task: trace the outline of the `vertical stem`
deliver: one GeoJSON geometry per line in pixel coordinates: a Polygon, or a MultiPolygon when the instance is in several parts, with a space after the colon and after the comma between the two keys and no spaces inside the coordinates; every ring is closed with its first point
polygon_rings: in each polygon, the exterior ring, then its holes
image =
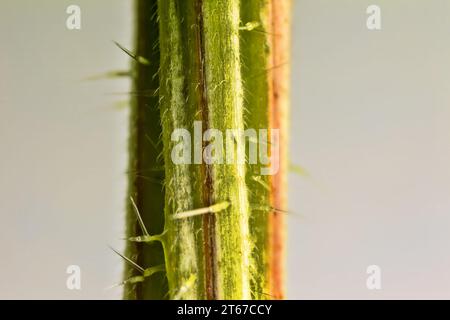
{"type": "MultiPolygon", "coordinates": [[[[136,55],[146,59],[150,64],[134,63],[134,88],[137,94],[134,98],[131,118],[129,190],[151,235],[162,234],[159,242],[138,243],[130,242],[127,247],[127,255],[145,269],[164,263],[166,274],[152,274],[142,283],[125,286],[125,297],[137,299],[159,299],[167,297],[178,299],[263,299],[269,297],[283,298],[283,217],[270,208],[284,209],[286,205],[285,197],[288,89],[288,70],[282,65],[288,61],[288,20],[289,0],[136,0],[136,55]],[[279,128],[281,132],[280,172],[272,177],[261,175],[262,164],[241,164],[238,160],[246,157],[246,144],[239,137],[229,144],[226,131],[242,132],[246,129],[279,128]],[[233,148],[234,162],[206,162],[205,151],[209,148],[224,156],[233,148]],[[187,145],[192,163],[175,164],[172,158],[173,152],[180,144],[187,145]],[[200,142],[190,136],[198,129],[196,121],[201,123],[200,142]],[[216,208],[198,216],[188,214],[202,208],[216,208]],[[152,170],[160,165],[159,155],[164,157],[164,173],[152,170]],[[182,129],[188,136],[179,137],[177,142],[173,135],[176,129],[182,129]],[[196,152],[196,147],[200,147],[200,158],[196,152]]],[[[130,204],[127,220],[127,233],[130,237],[142,234],[130,204]]],[[[139,274],[131,268],[126,268],[126,278],[139,274]]]]}

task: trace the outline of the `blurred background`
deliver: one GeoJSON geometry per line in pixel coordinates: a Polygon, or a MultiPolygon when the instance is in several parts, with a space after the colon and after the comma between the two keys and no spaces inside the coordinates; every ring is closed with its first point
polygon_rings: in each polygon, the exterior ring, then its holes
{"type": "MultiPolygon", "coordinates": [[[[306,175],[290,175],[288,230],[287,286],[289,299],[339,299],[450,298],[450,62],[450,2],[445,0],[352,1],[348,0],[294,0],[293,21],[291,157],[293,163],[306,169],[306,175]],[[380,5],[382,30],[368,31],[366,8],[372,4],[380,5]],[[366,269],[370,264],[381,267],[381,290],[368,290],[366,269]]],[[[107,247],[124,248],[122,243],[126,181],[128,111],[125,104],[130,83],[125,79],[90,79],[109,71],[128,69],[130,59],[113,44],[113,40],[132,48],[132,0],[39,0],[1,0],[0,8],[0,299],[120,299],[122,289],[105,289],[121,280],[122,261],[107,247]],[[72,4],[81,6],[82,30],[66,29],[66,8],[72,4]],[[68,290],[66,268],[74,263],[82,269],[82,290],[68,290]]]]}

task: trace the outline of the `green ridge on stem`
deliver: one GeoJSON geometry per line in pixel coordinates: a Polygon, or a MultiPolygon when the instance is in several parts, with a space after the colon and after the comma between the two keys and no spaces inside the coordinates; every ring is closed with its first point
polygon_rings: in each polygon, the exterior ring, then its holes
{"type": "MultiPolygon", "coordinates": [[[[245,107],[245,129],[269,129],[269,94],[268,73],[269,45],[268,40],[269,8],[270,0],[242,0],[241,5],[241,45],[242,77],[244,85],[245,107]],[[250,25],[250,29],[245,27],[250,25]]],[[[251,205],[250,222],[250,230],[254,245],[252,253],[253,260],[252,269],[252,298],[260,300],[270,298],[268,276],[268,215],[271,213],[267,210],[260,210],[257,206],[270,207],[270,201],[269,176],[260,174],[262,166],[259,162],[255,164],[248,164],[247,169],[246,180],[249,191],[249,201],[251,205]]],[[[268,147],[259,143],[258,148],[268,147]]]]}
{"type": "Polygon", "coordinates": [[[205,286],[203,280],[205,276],[201,217],[194,217],[183,219],[172,219],[175,214],[198,208],[200,204],[201,194],[201,178],[196,167],[190,164],[174,164],[171,157],[172,149],[177,144],[170,139],[174,129],[187,129],[192,128],[197,109],[193,84],[196,83],[194,63],[191,57],[192,48],[187,45],[192,41],[192,34],[195,30],[190,23],[195,21],[195,11],[188,5],[182,1],[176,1],[158,0],[160,29],[161,68],[160,73],[160,105],[163,133],[164,156],[166,177],[165,186],[166,194],[165,209],[167,240],[165,249],[167,275],[171,297],[175,296],[180,299],[206,299],[205,286]],[[191,279],[196,279],[186,290],[182,290],[191,279]]]}
{"type": "MultiPolygon", "coordinates": [[[[135,56],[146,58],[147,64],[143,64],[136,60],[132,60],[133,92],[130,116],[129,159],[128,177],[129,176],[127,203],[126,233],[128,237],[141,236],[143,232],[136,218],[135,210],[130,200],[130,195],[134,200],[148,232],[153,235],[162,233],[164,225],[164,193],[163,186],[165,173],[154,169],[162,166],[159,157],[162,152],[162,143],[159,143],[162,130],[160,124],[159,97],[153,93],[159,88],[159,79],[158,74],[160,57],[158,44],[159,36],[157,17],[157,0],[135,0],[135,56]]],[[[168,288],[164,273],[160,272],[146,278],[143,282],[124,284],[124,299],[166,299],[168,288]]],[[[147,243],[127,242],[125,255],[134,261],[143,268],[155,267],[164,263],[164,253],[161,243],[157,242],[147,243]]],[[[143,275],[130,265],[126,263],[124,280],[143,275]]]]}

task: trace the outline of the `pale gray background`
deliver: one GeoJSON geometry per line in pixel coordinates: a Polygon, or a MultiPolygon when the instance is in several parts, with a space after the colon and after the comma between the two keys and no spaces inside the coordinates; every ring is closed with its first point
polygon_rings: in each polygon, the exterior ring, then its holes
{"type": "MultiPolygon", "coordinates": [[[[288,297],[294,299],[327,298],[450,298],[450,62],[450,2],[446,0],[353,1],[349,0],[296,0],[294,10],[292,76],[293,82],[291,161],[306,168],[308,177],[292,175],[290,179],[290,206],[288,256],[288,297]],[[376,3],[382,7],[382,31],[368,31],[365,25],[366,7],[376,3]],[[377,263],[382,269],[382,290],[374,292],[366,289],[366,266],[377,263]]],[[[129,59],[111,43],[113,39],[131,48],[132,20],[130,0],[38,0],[1,0],[0,8],[0,298],[120,298],[120,289],[104,290],[120,280],[122,261],[107,248],[107,243],[121,249],[125,182],[128,110],[119,107],[130,84],[125,80],[85,80],[91,76],[128,67],[129,59]],[[65,28],[66,6],[77,3],[82,9],[82,31],[69,31],[65,28]],[[66,290],[66,269],[69,264],[79,264],[82,269],[82,291],[66,290]]]]}

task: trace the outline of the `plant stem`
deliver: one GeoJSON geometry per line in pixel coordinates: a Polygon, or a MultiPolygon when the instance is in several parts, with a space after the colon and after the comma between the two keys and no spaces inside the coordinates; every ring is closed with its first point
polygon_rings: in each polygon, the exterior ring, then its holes
{"type": "Polygon", "coordinates": [[[137,285],[126,284],[124,297],[131,299],[262,299],[283,297],[283,217],[274,209],[285,209],[285,148],[281,148],[280,172],[272,177],[261,174],[262,164],[205,162],[203,155],[214,144],[214,154],[225,154],[231,148],[236,160],[248,156],[245,143],[238,138],[229,145],[216,144],[218,137],[209,129],[215,129],[224,134],[229,128],[242,132],[246,129],[281,129],[282,144],[286,142],[286,116],[288,100],[287,71],[276,66],[285,62],[289,35],[278,37],[277,33],[288,32],[286,21],[289,0],[136,0],[136,60],[134,64],[134,89],[138,94],[134,97],[131,116],[130,157],[130,174],[129,191],[136,204],[136,211],[131,204],[128,209],[127,234],[130,241],[127,247],[127,256],[145,269],[150,268],[144,276],[130,267],[126,267],[126,279],[139,275],[137,285]],[[192,141],[172,141],[175,129],[185,129],[191,133],[199,130],[204,142],[194,141],[193,150],[201,149],[200,157],[194,150],[193,164],[174,164],[172,157],[173,150],[181,142],[191,145],[192,141]],[[164,172],[150,171],[160,165],[160,154],[164,163],[164,172]],[[144,225],[135,219],[138,210],[144,225]],[[158,272],[164,262],[165,274],[158,272]]]}

